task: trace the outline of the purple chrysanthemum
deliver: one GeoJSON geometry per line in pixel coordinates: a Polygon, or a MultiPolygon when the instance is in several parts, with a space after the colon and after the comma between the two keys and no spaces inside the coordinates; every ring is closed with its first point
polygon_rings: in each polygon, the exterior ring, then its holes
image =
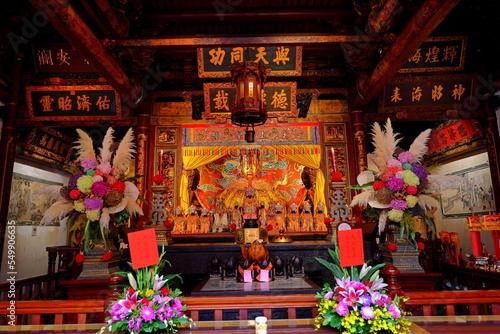
{"type": "Polygon", "coordinates": [[[147,306],[143,306],[140,312],[140,314],[142,318],[145,321],[150,321],[154,319],[155,318],[155,314],[153,309],[151,307],[147,306]]]}
{"type": "Polygon", "coordinates": [[[77,189],[77,181],[81,176],[86,175],[83,173],[79,173],[72,176],[71,177],[69,181],[68,186],[72,189],[77,189]]]}
{"type": "Polygon", "coordinates": [[[80,164],[83,168],[84,170],[84,172],[86,172],[91,169],[93,169],[96,167],[96,163],[95,159],[91,158],[88,158],[81,161],[80,160],[80,164]]]}
{"type": "Polygon", "coordinates": [[[386,182],[386,187],[396,192],[402,191],[404,183],[404,180],[401,179],[393,176],[391,178],[390,176],[386,182]]]}
{"type": "Polygon", "coordinates": [[[428,175],[428,173],[426,169],[423,165],[419,164],[413,164],[411,170],[419,179],[420,180],[422,181],[426,179],[428,175]]]}
{"type": "Polygon", "coordinates": [[[88,198],[84,200],[84,205],[86,209],[90,211],[95,210],[99,210],[103,208],[103,199],[101,198],[88,198]]]}
{"type": "Polygon", "coordinates": [[[371,307],[367,306],[363,306],[361,309],[361,315],[364,319],[368,320],[369,319],[373,319],[374,317],[374,311],[371,307]]]}
{"type": "Polygon", "coordinates": [[[92,193],[93,193],[98,196],[103,197],[110,191],[111,187],[111,186],[107,184],[103,181],[93,182],[91,189],[92,193]]]}
{"type": "Polygon", "coordinates": [[[398,160],[402,163],[411,163],[415,160],[415,156],[411,153],[407,151],[405,152],[403,152],[398,155],[398,160]]]}
{"type": "Polygon", "coordinates": [[[391,209],[400,210],[404,210],[407,208],[408,204],[405,200],[392,200],[390,203],[390,207],[391,209]]]}
{"type": "Polygon", "coordinates": [[[370,306],[372,302],[372,299],[370,295],[364,295],[360,296],[360,303],[364,306],[370,306]]]}
{"type": "Polygon", "coordinates": [[[390,306],[389,304],[388,310],[392,317],[395,318],[399,318],[401,316],[401,312],[397,306],[393,304],[391,304],[390,306]]]}
{"type": "Polygon", "coordinates": [[[336,308],[336,312],[341,316],[346,316],[349,312],[348,306],[344,302],[340,302],[337,306],[336,308]]]}

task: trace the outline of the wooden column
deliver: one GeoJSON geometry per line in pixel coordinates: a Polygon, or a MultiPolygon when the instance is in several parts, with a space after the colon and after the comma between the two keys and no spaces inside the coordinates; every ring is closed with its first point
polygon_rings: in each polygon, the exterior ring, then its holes
{"type": "Polygon", "coordinates": [[[351,111],[352,126],[352,130],[355,144],[354,148],[355,158],[358,161],[355,165],[356,170],[354,171],[354,175],[358,175],[362,171],[366,170],[368,165],[367,161],[366,140],[366,125],[364,122],[364,115],[362,110],[351,111]]]}
{"type": "MultiPolygon", "coordinates": [[[[20,78],[22,66],[22,56],[18,55],[15,61],[13,78],[11,90],[12,94],[10,100],[7,104],[8,108],[8,116],[4,121],[1,133],[0,148],[0,157],[2,157],[0,164],[0,231],[6,231],[7,217],[9,204],[15,154],[15,150],[17,139],[17,130],[14,125],[18,108],[18,104],[20,92],[20,78]]],[[[2,258],[4,238],[0,238],[0,258],[2,258]]]]}
{"type": "Polygon", "coordinates": [[[486,140],[486,144],[490,168],[496,208],[500,210],[500,159],[499,161],[500,153],[500,139],[497,120],[496,113],[492,105],[494,95],[491,95],[485,104],[486,117],[484,121],[484,129],[486,140]]]}
{"type": "MultiPolygon", "coordinates": [[[[140,178],[135,182],[140,194],[147,200],[146,192],[149,191],[148,182],[149,178],[147,176],[149,169],[148,161],[149,161],[148,157],[154,157],[154,155],[149,154],[149,148],[150,118],[150,114],[141,114],[137,116],[138,120],[137,131],[137,144],[136,167],[136,175],[143,175],[145,176],[140,178]]],[[[141,201],[139,204],[143,210],[145,217],[148,217],[148,205],[141,201]]]]}

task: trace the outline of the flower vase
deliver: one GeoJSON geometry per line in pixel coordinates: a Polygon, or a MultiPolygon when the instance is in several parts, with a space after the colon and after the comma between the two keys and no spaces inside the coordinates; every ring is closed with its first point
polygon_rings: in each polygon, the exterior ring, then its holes
{"type": "Polygon", "coordinates": [[[420,253],[417,248],[406,236],[402,237],[399,232],[392,231],[387,234],[387,240],[385,244],[381,245],[381,251],[384,257],[384,261],[393,265],[398,268],[401,273],[425,273],[419,262],[419,257],[420,253]],[[396,244],[396,249],[392,251],[388,245],[390,244],[396,244]]]}
{"type": "Polygon", "coordinates": [[[113,223],[110,223],[110,231],[106,234],[104,238],[98,236],[93,239],[89,246],[89,249],[85,251],[85,257],[82,266],[82,271],[78,277],[78,280],[105,279],[108,279],[110,275],[119,270],[119,266],[120,256],[118,251],[114,245],[113,240],[117,233],[117,230],[113,223]],[[109,256],[105,256],[106,252],[111,252],[111,256],[108,260],[109,256]]]}

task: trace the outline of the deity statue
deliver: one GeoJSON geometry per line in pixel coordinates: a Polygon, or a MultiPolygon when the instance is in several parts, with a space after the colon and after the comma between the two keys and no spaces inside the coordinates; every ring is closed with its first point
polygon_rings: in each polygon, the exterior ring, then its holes
{"type": "Polygon", "coordinates": [[[235,224],[236,228],[242,228],[243,225],[242,220],[242,215],[239,207],[237,203],[235,203],[234,207],[231,213],[231,222],[235,224]]]}
{"type": "Polygon", "coordinates": [[[259,214],[259,226],[264,227],[268,226],[267,225],[268,215],[268,210],[266,209],[264,201],[260,203],[259,214]]]}
{"type": "Polygon", "coordinates": [[[276,222],[276,227],[278,230],[282,230],[285,229],[285,215],[284,208],[282,204],[278,202],[275,207],[276,211],[275,217],[274,218],[276,222]]]}
{"type": "Polygon", "coordinates": [[[288,225],[288,230],[293,231],[298,231],[300,230],[299,221],[300,216],[299,218],[298,206],[296,203],[292,203],[290,207],[290,211],[288,215],[288,221],[289,227],[288,225]]]}
{"type": "Polygon", "coordinates": [[[324,211],[325,207],[323,203],[321,202],[320,202],[317,207],[317,211],[315,215],[316,229],[318,231],[327,231],[327,228],[324,221],[325,219],[325,215],[324,211]]]}
{"type": "Polygon", "coordinates": [[[210,216],[210,211],[205,207],[203,207],[201,211],[200,222],[200,233],[208,233],[209,231],[211,217],[210,216]]]}
{"type": "Polygon", "coordinates": [[[311,204],[306,200],[303,205],[303,210],[301,214],[302,226],[302,231],[312,231],[313,227],[313,218],[311,210],[312,208],[311,204]]]}
{"type": "Polygon", "coordinates": [[[181,206],[178,206],[175,210],[174,225],[173,229],[171,233],[174,234],[179,234],[184,233],[185,227],[185,218],[183,214],[183,210],[181,206]]]}
{"type": "Polygon", "coordinates": [[[199,217],[196,211],[196,207],[192,204],[188,209],[189,209],[189,214],[187,218],[186,231],[186,233],[195,233],[199,231],[198,227],[199,223],[199,217]]]}

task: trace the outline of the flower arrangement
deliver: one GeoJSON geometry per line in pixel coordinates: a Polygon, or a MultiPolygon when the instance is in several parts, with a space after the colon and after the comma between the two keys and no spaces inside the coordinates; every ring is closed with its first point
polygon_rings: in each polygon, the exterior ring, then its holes
{"type": "Polygon", "coordinates": [[[322,326],[330,326],[344,333],[355,333],[360,334],[384,332],[395,333],[407,332],[411,324],[407,317],[408,313],[402,310],[400,296],[391,298],[385,289],[387,285],[379,275],[379,269],[386,264],[380,264],[373,267],[365,264],[359,269],[355,267],[340,267],[338,251],[328,250],[334,262],[332,263],[320,258],[315,258],[321,263],[331,270],[336,282],[335,286],[325,283],[321,292],[314,297],[319,298],[318,307],[319,313],[315,320],[315,326],[317,330],[322,326]]]}
{"type": "Polygon", "coordinates": [[[369,156],[379,170],[367,170],[360,173],[357,178],[358,184],[349,188],[363,190],[363,192],[355,196],[351,202],[351,206],[358,205],[365,208],[366,213],[371,217],[379,220],[379,231],[383,233],[387,219],[400,224],[400,233],[403,238],[407,233],[412,241],[416,235],[412,219],[413,215],[421,215],[430,228],[435,229],[425,212],[439,207],[439,202],[432,195],[458,181],[460,177],[452,176],[431,175],[422,164],[423,157],[427,151],[427,143],[432,130],[428,129],[420,134],[411,145],[408,151],[404,151],[397,146],[401,139],[396,138],[398,134],[393,131],[390,119],[388,119],[385,126],[384,132],[378,123],[374,123],[372,134],[375,151],[369,156]]]}
{"type": "Polygon", "coordinates": [[[160,274],[165,265],[170,263],[163,258],[165,252],[162,248],[159,264],[133,270],[132,272],[119,272],[122,276],[128,278],[129,285],[116,301],[112,302],[108,309],[110,316],[106,318],[107,325],[103,326],[99,333],[103,333],[107,329],[111,332],[117,332],[121,331],[133,334],[137,334],[143,332],[149,333],[158,330],[163,330],[176,333],[178,328],[184,324],[188,324],[193,321],[185,314],[186,306],[182,304],[181,290],[173,286],[173,279],[181,276],[174,274],[164,276],[160,274]]]}
{"type": "Polygon", "coordinates": [[[143,215],[143,211],[136,201],[140,197],[138,189],[132,182],[142,176],[128,176],[132,158],[135,153],[133,132],[130,128],[114,152],[113,146],[114,140],[113,136],[114,130],[109,127],[103,141],[99,156],[95,154],[91,137],[81,129],[77,129],[80,138],[75,144],[77,160],[66,164],[65,169],[72,174],[67,186],[52,186],[44,187],[39,193],[50,195],[58,200],[44,213],[41,223],[47,223],[55,219],[62,219],[71,214],[75,227],[84,227],[84,239],[85,250],[89,251],[92,247],[94,240],[104,239],[105,232],[109,227],[109,223],[113,214],[113,221],[117,224],[122,224],[135,214],[143,215]]]}

